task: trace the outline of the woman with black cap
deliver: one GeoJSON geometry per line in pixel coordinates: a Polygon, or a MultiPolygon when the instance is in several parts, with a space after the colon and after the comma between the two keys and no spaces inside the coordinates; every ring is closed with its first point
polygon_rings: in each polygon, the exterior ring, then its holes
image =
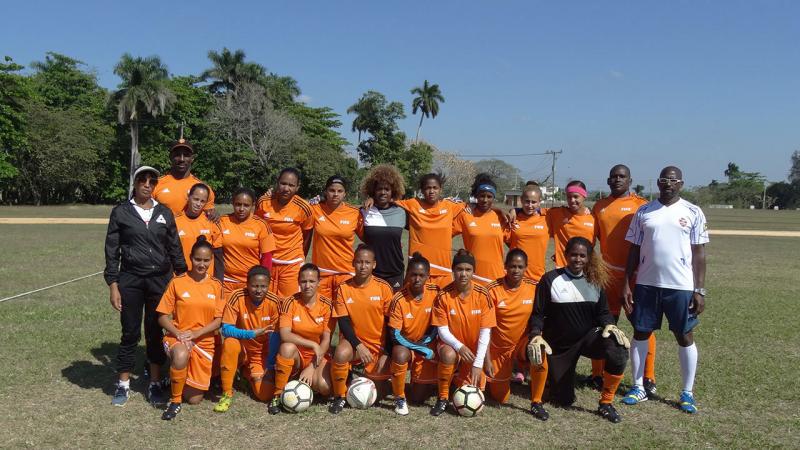
{"type": "Polygon", "coordinates": [[[104,278],[110,289],[110,303],[120,314],[122,333],[117,360],[118,381],[112,401],[113,405],[124,406],[130,396],[130,374],[134,367],[136,348],[141,337],[142,320],[144,315],[144,323],[147,360],[150,365],[150,382],[147,392],[148,400],[154,404],[161,404],[165,402],[160,368],[167,359],[161,344],[162,333],[156,308],[173,273],[180,274],[186,272],[187,268],[177,234],[174,217],[170,209],[153,199],[152,194],[158,182],[159,172],[150,166],[140,166],[134,173],[134,186],[132,198],[116,206],[111,213],[105,243],[105,265],[104,278]]]}

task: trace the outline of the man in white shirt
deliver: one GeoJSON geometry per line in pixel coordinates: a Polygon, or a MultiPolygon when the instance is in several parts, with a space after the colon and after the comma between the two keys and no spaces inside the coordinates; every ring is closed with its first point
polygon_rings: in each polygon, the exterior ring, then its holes
{"type": "Polygon", "coordinates": [[[697,365],[697,351],[692,331],[704,309],[705,287],[705,244],[709,241],[705,217],[701,209],[680,197],[680,192],[684,184],[681,169],[669,165],[661,171],[658,181],[659,198],[639,208],[631,223],[626,238],[631,244],[626,270],[626,283],[623,288],[624,308],[630,315],[635,332],[631,347],[631,364],[634,385],[622,400],[624,404],[633,405],[647,400],[648,396],[643,387],[644,362],[648,351],[648,339],[653,331],[661,328],[662,316],[666,316],[678,344],[683,387],[679,402],[680,409],[688,413],[696,413],[697,409],[692,391],[697,365]],[[636,286],[632,293],[628,282],[636,275],[636,286]]]}

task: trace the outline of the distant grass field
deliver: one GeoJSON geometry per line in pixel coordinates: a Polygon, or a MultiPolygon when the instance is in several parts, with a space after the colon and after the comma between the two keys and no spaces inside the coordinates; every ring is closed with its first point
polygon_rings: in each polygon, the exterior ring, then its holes
{"type": "MultiPolygon", "coordinates": [[[[550,408],[551,420],[542,424],[527,414],[527,386],[515,388],[510,406],[486,408],[477,419],[462,419],[452,415],[430,418],[425,407],[412,407],[410,417],[395,417],[388,400],[369,411],[346,410],[334,418],[320,405],[301,415],[267,416],[265,406],[238,392],[229,414],[214,414],[211,400],[194,407],[188,405],[173,424],[160,421],[160,412],[148,406],[143,399],[143,380],[134,380],[136,394],[125,408],[112,408],[109,395],[114,379],[113,362],[119,337],[119,319],[108,303],[108,291],[100,276],[0,304],[0,400],[6,409],[0,430],[0,447],[61,448],[67,447],[240,448],[256,446],[374,448],[486,447],[497,448],[556,447],[586,448],[613,447],[796,447],[800,441],[800,378],[796,375],[800,362],[800,334],[797,330],[800,260],[786,257],[800,251],[799,238],[713,237],[708,247],[707,306],[696,334],[700,355],[696,392],[701,414],[686,416],[668,403],[676,398],[680,385],[676,346],[669,334],[661,331],[657,367],[659,391],[667,401],[650,401],[634,408],[618,405],[624,421],[615,426],[593,415],[598,394],[588,389],[578,390],[577,408],[569,410],[550,408]]],[[[103,269],[102,242],[106,227],[99,225],[0,225],[0,240],[5,258],[0,263],[1,297],[103,269]]],[[[773,218],[745,213],[743,220],[756,222],[752,227],[766,230],[773,218]]],[[[712,226],[724,216],[735,225],[733,216],[709,214],[712,226]]],[[[588,374],[589,364],[582,360],[578,373],[588,374]]],[[[41,211],[40,218],[54,213],[41,211]]]]}

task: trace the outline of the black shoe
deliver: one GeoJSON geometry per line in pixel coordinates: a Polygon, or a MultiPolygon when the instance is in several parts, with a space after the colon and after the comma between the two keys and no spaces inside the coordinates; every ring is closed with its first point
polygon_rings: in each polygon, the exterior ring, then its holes
{"type": "Polygon", "coordinates": [[[433,416],[439,416],[445,412],[448,404],[448,400],[439,398],[434,405],[430,410],[430,414],[433,416]]]}
{"type": "Polygon", "coordinates": [[[161,416],[162,420],[171,420],[175,418],[181,410],[181,403],[170,402],[165,410],[161,416]]]}
{"type": "Polygon", "coordinates": [[[157,382],[149,384],[147,392],[147,398],[150,403],[154,406],[159,406],[165,404],[167,401],[164,391],[160,382],[157,382]]]}
{"type": "Polygon", "coordinates": [[[279,397],[275,396],[272,400],[268,406],[268,413],[271,415],[276,415],[280,413],[281,411],[281,402],[279,397]]]}
{"type": "Polygon", "coordinates": [[[335,397],[332,401],[328,409],[331,414],[338,414],[342,412],[345,406],[346,402],[345,397],[335,397]]]}
{"type": "Polygon", "coordinates": [[[600,416],[608,420],[613,423],[617,423],[621,422],[622,418],[611,403],[601,403],[599,406],[597,411],[600,416]]]}
{"type": "Polygon", "coordinates": [[[588,380],[588,382],[589,386],[598,391],[602,391],[603,383],[603,377],[601,376],[590,376],[588,380]]]}
{"type": "Polygon", "coordinates": [[[648,378],[644,378],[643,381],[643,385],[644,389],[648,396],[648,397],[653,398],[655,397],[657,393],[657,389],[655,381],[652,380],[648,378]]]}
{"type": "Polygon", "coordinates": [[[542,421],[547,421],[549,418],[549,414],[546,410],[541,402],[536,403],[531,403],[530,410],[531,414],[536,418],[542,421]]]}

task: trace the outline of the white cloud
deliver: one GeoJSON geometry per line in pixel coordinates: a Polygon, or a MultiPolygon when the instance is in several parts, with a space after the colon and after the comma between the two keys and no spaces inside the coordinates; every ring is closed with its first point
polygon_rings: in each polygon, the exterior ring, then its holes
{"type": "Polygon", "coordinates": [[[620,79],[624,78],[624,73],[620,71],[616,70],[610,70],[608,73],[608,75],[615,79],[620,79]]]}
{"type": "Polygon", "coordinates": [[[295,98],[295,102],[296,101],[300,103],[307,104],[311,102],[313,100],[312,97],[305,94],[301,94],[295,98]]]}

